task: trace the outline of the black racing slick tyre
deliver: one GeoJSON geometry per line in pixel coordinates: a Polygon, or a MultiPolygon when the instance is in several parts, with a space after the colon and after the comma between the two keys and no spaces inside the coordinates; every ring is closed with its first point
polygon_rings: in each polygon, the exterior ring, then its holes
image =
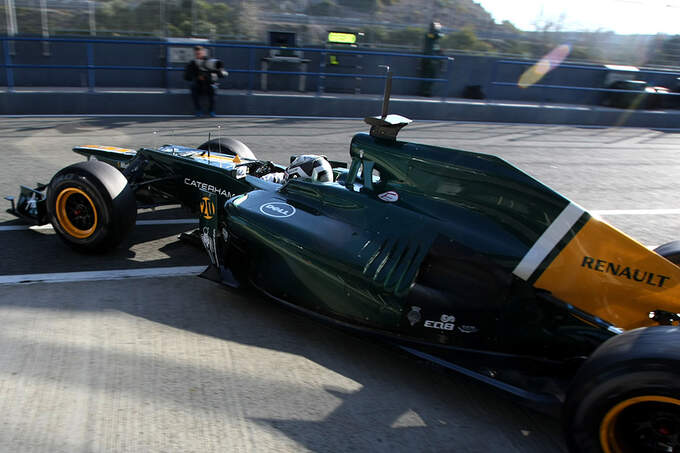
{"type": "Polygon", "coordinates": [[[233,155],[252,160],[256,160],[254,153],[250,150],[248,146],[237,140],[225,137],[225,138],[212,139],[200,145],[197,149],[204,150],[208,150],[211,152],[224,153],[233,155]]]}
{"type": "Polygon", "coordinates": [[[632,330],[607,340],[591,355],[578,372],[569,389],[563,411],[564,428],[569,450],[574,453],[637,453],[680,452],[680,346],[680,328],[672,326],[659,326],[632,330]]]}
{"type": "Polygon", "coordinates": [[[662,245],[654,249],[654,252],[662,256],[673,263],[680,266],[680,240],[676,240],[662,245]]]}
{"type": "Polygon", "coordinates": [[[129,233],[136,221],[136,202],[134,194],[125,177],[115,167],[99,161],[94,160],[71,165],[56,173],[48,186],[47,207],[50,220],[56,232],[62,240],[77,251],[86,252],[102,252],[115,248],[129,233]]]}

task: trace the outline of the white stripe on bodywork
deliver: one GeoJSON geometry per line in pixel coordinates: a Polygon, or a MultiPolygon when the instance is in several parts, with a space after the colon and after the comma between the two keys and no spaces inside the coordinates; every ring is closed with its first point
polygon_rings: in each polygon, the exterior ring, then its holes
{"type": "Polygon", "coordinates": [[[574,203],[570,203],[544,232],[534,244],[516,267],[513,272],[516,276],[524,280],[528,280],[541,263],[569,231],[579,219],[585,211],[580,207],[574,203]]]}

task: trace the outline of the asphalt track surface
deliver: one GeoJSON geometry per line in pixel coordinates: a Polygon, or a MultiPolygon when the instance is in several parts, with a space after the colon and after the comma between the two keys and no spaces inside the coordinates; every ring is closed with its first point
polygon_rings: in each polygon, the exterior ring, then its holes
{"type": "MultiPolygon", "coordinates": [[[[565,451],[559,421],[533,411],[487,387],[452,373],[437,370],[397,352],[351,336],[295,314],[256,294],[233,291],[192,275],[79,282],[79,272],[150,269],[206,265],[204,253],[178,241],[175,235],[192,227],[184,224],[140,225],[118,250],[105,256],[83,256],[68,250],[50,229],[33,230],[10,228],[21,224],[3,211],[0,215],[0,277],[75,272],[71,282],[0,285],[0,451],[79,452],[102,451],[197,452],[224,451],[555,452],[565,451]]],[[[464,123],[417,122],[403,130],[401,139],[500,155],[588,209],[602,211],[605,219],[648,246],[680,238],[680,159],[680,134],[656,130],[464,123]]],[[[165,143],[196,145],[218,134],[243,140],[259,157],[286,163],[291,154],[322,153],[335,160],[347,160],[350,136],[368,128],[358,120],[262,118],[9,118],[0,118],[0,195],[16,195],[20,184],[46,183],[54,172],[81,159],[70,151],[73,145],[100,144],[134,148],[165,143]]],[[[177,208],[142,212],[139,220],[184,219],[192,215],[177,208]]]]}

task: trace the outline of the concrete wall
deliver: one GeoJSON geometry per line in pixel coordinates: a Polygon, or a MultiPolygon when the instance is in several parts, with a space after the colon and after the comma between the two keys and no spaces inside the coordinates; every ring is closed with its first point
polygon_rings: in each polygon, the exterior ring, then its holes
{"type": "MultiPolygon", "coordinates": [[[[483,102],[452,100],[444,102],[412,98],[408,99],[393,99],[390,105],[390,111],[415,119],[436,120],[585,125],[594,126],[624,126],[677,129],[680,122],[680,111],[636,111],[599,107],[540,105],[500,102],[483,102]]],[[[0,114],[8,115],[27,114],[113,114],[122,116],[129,114],[173,115],[193,113],[188,89],[182,92],[164,93],[122,92],[32,92],[0,93],[0,114]]],[[[234,91],[224,91],[218,96],[216,110],[219,115],[266,115],[344,117],[363,117],[380,113],[381,96],[320,96],[296,94],[261,94],[250,96],[234,91]]]]}

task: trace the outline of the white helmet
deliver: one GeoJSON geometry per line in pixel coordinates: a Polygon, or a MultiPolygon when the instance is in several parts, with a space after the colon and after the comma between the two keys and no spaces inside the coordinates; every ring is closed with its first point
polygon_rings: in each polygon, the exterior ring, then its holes
{"type": "Polygon", "coordinates": [[[314,181],[325,182],[333,182],[333,172],[330,164],[326,157],[317,155],[300,155],[295,158],[287,168],[285,171],[286,179],[294,178],[298,177],[310,179],[314,181]]]}

